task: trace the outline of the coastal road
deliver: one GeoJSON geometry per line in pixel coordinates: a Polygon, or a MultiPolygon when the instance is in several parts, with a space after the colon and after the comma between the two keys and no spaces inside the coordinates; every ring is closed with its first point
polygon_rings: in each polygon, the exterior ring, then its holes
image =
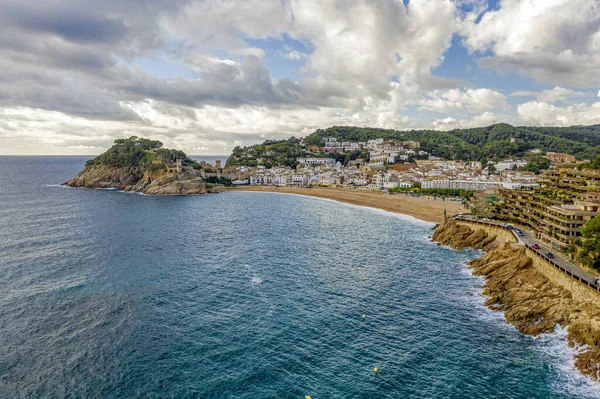
{"type": "MultiPolygon", "coordinates": [[[[515,229],[510,229],[520,244],[524,245],[529,249],[568,275],[586,284],[599,291],[600,291],[600,277],[588,272],[565,259],[562,254],[548,247],[543,243],[535,238],[535,236],[529,231],[521,229],[523,236],[519,236],[515,229]],[[540,246],[536,249],[534,246],[540,246]]],[[[486,224],[495,226],[506,229],[506,225],[495,221],[482,221],[470,215],[464,215],[453,217],[457,220],[471,222],[479,224],[486,224]]]]}
{"type": "MultiPolygon", "coordinates": [[[[600,278],[592,274],[573,264],[564,258],[562,254],[550,248],[540,241],[535,238],[532,233],[526,230],[522,230],[524,235],[521,240],[528,246],[530,250],[537,252],[540,256],[544,257],[548,261],[555,264],[558,267],[566,270],[568,274],[572,274],[589,283],[596,286],[596,281],[600,278]],[[535,244],[540,245],[539,250],[533,247],[535,244]]],[[[513,230],[513,234],[517,234],[513,230]]]]}

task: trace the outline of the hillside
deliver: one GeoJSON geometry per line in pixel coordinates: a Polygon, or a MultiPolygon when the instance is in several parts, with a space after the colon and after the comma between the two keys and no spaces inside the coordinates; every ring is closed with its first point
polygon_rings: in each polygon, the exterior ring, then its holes
{"type": "MultiPolygon", "coordinates": [[[[301,146],[301,141],[295,138],[281,141],[267,141],[262,144],[243,148],[237,147],[227,162],[228,165],[244,164],[250,166],[256,166],[258,158],[262,158],[263,163],[271,165],[291,165],[298,156],[311,155],[310,147],[323,145],[322,138],[333,137],[342,142],[362,142],[378,138],[394,140],[415,141],[420,142],[420,149],[433,155],[447,159],[469,161],[474,160],[478,161],[499,160],[509,157],[521,157],[532,149],[537,148],[544,152],[562,152],[574,155],[579,159],[592,159],[600,154],[600,125],[564,127],[517,127],[506,124],[496,124],[487,127],[446,131],[424,130],[399,131],[386,129],[337,126],[318,130],[304,139],[305,148],[301,146]]],[[[343,158],[343,154],[330,154],[326,156],[343,158]]]]}
{"type": "Polygon", "coordinates": [[[203,176],[203,166],[191,159],[182,151],[162,148],[162,142],[133,137],[115,140],[114,145],[105,152],[97,157],[86,162],[85,169],[72,179],[64,184],[71,187],[98,188],[111,188],[154,195],[187,194],[199,194],[207,192],[203,176]]]}

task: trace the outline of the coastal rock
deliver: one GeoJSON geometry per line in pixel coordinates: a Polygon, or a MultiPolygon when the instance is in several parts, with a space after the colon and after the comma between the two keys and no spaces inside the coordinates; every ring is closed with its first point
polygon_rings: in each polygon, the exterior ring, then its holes
{"type": "Polygon", "coordinates": [[[133,137],[115,140],[114,145],[96,158],[88,160],[84,169],[75,177],[64,184],[71,187],[98,188],[109,188],[154,195],[173,195],[202,194],[210,191],[203,180],[207,172],[214,172],[211,166],[205,163],[199,163],[191,159],[182,151],[162,148],[162,142],[131,136],[133,137]]]}
{"type": "Polygon", "coordinates": [[[197,174],[189,171],[178,173],[165,170],[143,170],[139,168],[128,167],[124,168],[116,168],[103,165],[93,165],[88,166],[75,177],[64,184],[71,187],[100,188],[110,188],[133,192],[137,192],[152,195],[176,195],[201,194],[209,192],[200,176],[197,174]]]}
{"type": "Polygon", "coordinates": [[[469,247],[486,251],[492,250],[497,246],[496,242],[498,238],[494,235],[489,235],[483,229],[474,230],[464,225],[457,223],[453,220],[450,220],[435,227],[435,231],[432,237],[433,240],[456,249],[464,249],[469,247]]]}
{"type": "Polygon", "coordinates": [[[553,332],[557,325],[567,327],[569,344],[582,349],[575,355],[575,366],[583,373],[596,380],[600,380],[600,307],[592,303],[583,303],[573,299],[571,292],[564,288],[554,284],[534,268],[532,259],[527,255],[524,247],[506,243],[500,245],[481,229],[473,229],[468,226],[451,221],[436,227],[433,239],[457,249],[471,247],[489,251],[482,257],[468,263],[474,274],[482,276],[487,280],[482,293],[488,297],[485,305],[492,309],[503,311],[507,321],[515,326],[523,334],[536,335],[553,332]]]}

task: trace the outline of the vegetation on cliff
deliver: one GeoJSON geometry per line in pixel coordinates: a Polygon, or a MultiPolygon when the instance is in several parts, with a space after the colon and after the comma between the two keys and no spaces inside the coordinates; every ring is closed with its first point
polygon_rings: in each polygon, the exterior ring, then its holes
{"type": "Polygon", "coordinates": [[[153,163],[156,165],[164,164],[163,165],[174,163],[177,159],[181,159],[185,164],[199,168],[201,167],[186,155],[183,151],[162,148],[163,142],[132,136],[128,138],[114,140],[114,145],[105,152],[97,157],[88,161],[85,165],[101,165],[118,168],[125,167],[144,167],[153,163]],[[158,163],[152,161],[160,161],[158,163]]]}
{"type": "Polygon", "coordinates": [[[305,149],[301,147],[299,139],[292,137],[288,139],[278,141],[272,140],[268,140],[261,144],[248,147],[239,147],[234,148],[231,155],[226,162],[227,166],[235,165],[254,166],[258,165],[257,159],[261,159],[263,165],[267,167],[280,166],[286,166],[295,167],[297,164],[297,158],[307,155],[305,149]]]}
{"type": "Polygon", "coordinates": [[[97,157],[88,161],[84,170],[64,184],[73,187],[100,188],[113,188],[156,195],[165,194],[197,194],[206,192],[206,186],[202,174],[203,166],[192,160],[182,151],[162,148],[162,142],[133,136],[129,138],[115,140],[114,145],[105,152],[97,157]],[[179,159],[181,164],[176,164],[179,159]]]}

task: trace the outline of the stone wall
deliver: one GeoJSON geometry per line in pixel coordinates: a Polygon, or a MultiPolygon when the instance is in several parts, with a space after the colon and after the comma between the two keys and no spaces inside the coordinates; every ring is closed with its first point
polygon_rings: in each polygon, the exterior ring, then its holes
{"type": "MultiPolygon", "coordinates": [[[[574,299],[583,302],[587,302],[596,304],[600,304],[600,293],[594,289],[569,276],[539,256],[533,251],[527,248],[526,253],[533,261],[533,265],[537,271],[543,275],[554,284],[562,287],[570,291],[574,299]]],[[[457,221],[457,223],[468,226],[472,229],[482,229],[491,235],[497,235],[497,243],[503,243],[507,241],[515,244],[517,240],[513,233],[505,229],[493,226],[477,224],[471,222],[457,221]]]]}
{"type": "Polygon", "coordinates": [[[483,224],[478,224],[457,220],[456,223],[466,226],[474,230],[481,229],[485,231],[489,235],[496,235],[496,244],[502,245],[507,241],[511,243],[517,243],[517,240],[513,233],[508,230],[501,228],[483,224]]]}
{"type": "Polygon", "coordinates": [[[539,272],[547,278],[554,284],[561,286],[571,292],[573,299],[583,302],[588,302],[596,304],[600,304],[600,293],[587,285],[569,276],[536,254],[533,250],[527,249],[526,252],[529,257],[533,260],[533,265],[536,269],[539,272]]]}

